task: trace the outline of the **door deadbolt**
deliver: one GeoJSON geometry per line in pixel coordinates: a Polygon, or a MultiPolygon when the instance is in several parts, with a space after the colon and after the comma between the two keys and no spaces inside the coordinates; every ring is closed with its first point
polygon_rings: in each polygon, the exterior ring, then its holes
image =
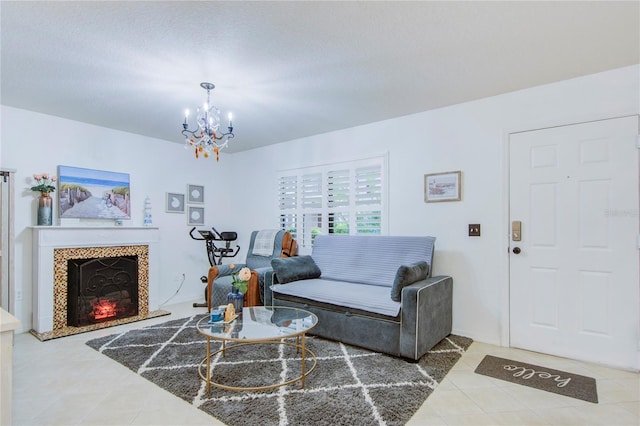
{"type": "Polygon", "coordinates": [[[512,224],[512,241],[521,241],[521,221],[513,221],[512,224]]]}
{"type": "Polygon", "coordinates": [[[518,247],[514,247],[512,250],[513,253],[515,254],[519,254],[521,253],[521,249],[518,247]]]}

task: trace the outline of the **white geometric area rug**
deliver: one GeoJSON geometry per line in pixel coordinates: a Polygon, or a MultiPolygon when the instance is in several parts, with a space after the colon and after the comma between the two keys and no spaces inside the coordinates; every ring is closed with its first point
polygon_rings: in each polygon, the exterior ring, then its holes
{"type": "MultiPolygon", "coordinates": [[[[307,336],[306,345],[317,357],[317,367],[305,378],[305,386],[302,390],[299,382],[267,391],[235,392],[212,387],[208,395],[203,381],[198,374],[198,366],[206,354],[206,339],[196,331],[196,324],[203,316],[198,315],[88,341],[87,345],[122,364],[143,377],[229,425],[403,425],[409,420],[473,341],[468,338],[452,335],[444,339],[416,363],[313,336],[307,336]]],[[[300,357],[293,348],[283,345],[253,345],[229,350],[226,357],[217,359],[213,368],[214,378],[224,384],[247,387],[278,383],[300,375],[300,357]]],[[[212,342],[212,352],[220,348],[219,342],[212,342]]]]}

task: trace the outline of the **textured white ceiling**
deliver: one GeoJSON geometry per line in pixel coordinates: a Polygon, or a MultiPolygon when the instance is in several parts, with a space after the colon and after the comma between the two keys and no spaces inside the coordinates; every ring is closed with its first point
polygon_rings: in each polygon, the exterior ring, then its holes
{"type": "Polygon", "coordinates": [[[3,104],[181,143],[181,122],[184,110],[203,103],[206,92],[198,86],[203,80],[215,83],[211,102],[224,111],[233,111],[236,134],[231,152],[368,123],[633,64],[640,63],[640,2],[553,1],[549,2],[444,2],[436,1],[406,2],[258,2],[52,1],[0,1],[1,28],[1,100],[3,104]]]}

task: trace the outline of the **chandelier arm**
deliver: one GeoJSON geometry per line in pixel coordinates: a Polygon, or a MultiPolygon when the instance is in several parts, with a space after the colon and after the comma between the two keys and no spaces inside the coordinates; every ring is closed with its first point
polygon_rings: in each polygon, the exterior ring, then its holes
{"type": "MultiPolygon", "coordinates": [[[[205,132],[209,139],[214,140],[221,140],[225,138],[230,139],[234,138],[235,137],[234,133],[231,132],[220,134],[221,135],[215,134],[215,136],[211,135],[209,135],[205,132]]],[[[197,139],[201,139],[201,137],[195,134],[201,130],[197,129],[193,131],[186,129],[184,129],[181,133],[182,133],[182,135],[186,137],[193,136],[199,138],[197,139]]]]}
{"type": "Polygon", "coordinates": [[[200,138],[200,136],[197,136],[196,133],[201,131],[199,130],[201,129],[197,129],[193,131],[186,129],[181,132],[185,137],[190,136],[192,136],[200,138]]]}

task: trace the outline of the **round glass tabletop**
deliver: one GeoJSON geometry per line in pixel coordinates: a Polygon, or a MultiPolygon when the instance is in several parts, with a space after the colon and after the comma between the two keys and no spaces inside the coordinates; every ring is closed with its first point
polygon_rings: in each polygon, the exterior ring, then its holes
{"type": "Polygon", "coordinates": [[[276,306],[256,306],[243,308],[242,314],[235,319],[227,323],[222,321],[210,322],[210,315],[203,317],[197,324],[198,332],[213,339],[223,341],[254,341],[271,340],[297,336],[305,333],[312,329],[319,321],[315,314],[301,309],[276,306]]]}

